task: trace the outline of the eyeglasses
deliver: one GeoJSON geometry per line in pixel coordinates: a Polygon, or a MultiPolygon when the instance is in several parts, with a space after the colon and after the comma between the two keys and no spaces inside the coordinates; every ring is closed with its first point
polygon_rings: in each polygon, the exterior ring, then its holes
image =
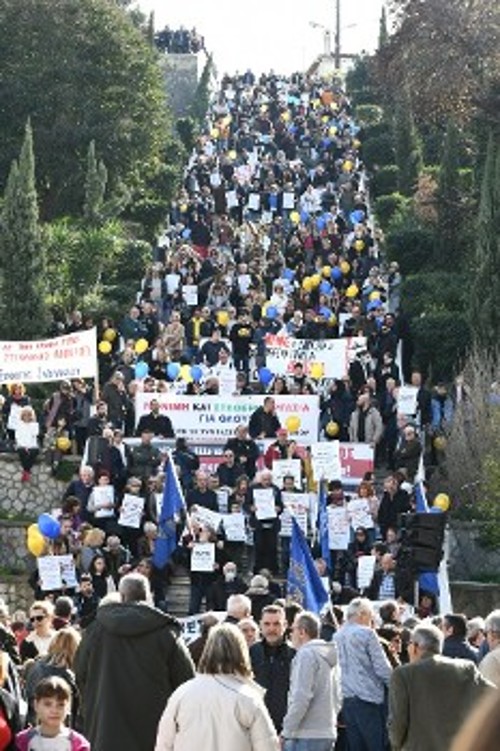
{"type": "Polygon", "coordinates": [[[34,623],[35,622],[41,622],[48,616],[44,615],[36,615],[30,617],[30,622],[34,623]]]}

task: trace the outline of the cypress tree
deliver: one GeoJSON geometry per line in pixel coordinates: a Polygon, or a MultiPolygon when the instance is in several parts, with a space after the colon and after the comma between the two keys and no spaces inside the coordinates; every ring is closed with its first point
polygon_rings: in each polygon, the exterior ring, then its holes
{"type": "Polygon", "coordinates": [[[476,237],[474,272],[474,281],[472,285],[471,312],[471,326],[474,338],[478,346],[494,355],[498,354],[500,339],[500,308],[498,302],[500,298],[500,235],[498,231],[500,216],[500,160],[499,135],[492,130],[489,137],[481,188],[476,237]]]}
{"type": "Polygon", "coordinates": [[[379,26],[378,49],[382,49],[387,42],[389,37],[387,25],[387,16],[385,6],[382,6],[381,16],[379,22],[379,26]]]}
{"type": "Polygon", "coordinates": [[[92,139],[89,146],[87,156],[87,169],[85,183],[84,218],[87,224],[92,227],[98,227],[102,222],[103,207],[107,181],[107,171],[103,162],[97,160],[95,150],[95,143],[92,139]]]}
{"type": "Polygon", "coordinates": [[[46,261],[44,249],[40,241],[37,194],[35,184],[35,170],[32,129],[28,120],[19,160],[12,163],[4,196],[0,234],[0,250],[2,265],[3,306],[0,324],[3,339],[20,339],[32,340],[45,335],[48,318],[45,297],[45,271],[46,261]]]}
{"type": "Polygon", "coordinates": [[[408,92],[403,89],[396,103],[394,129],[394,134],[396,161],[399,170],[398,175],[398,188],[403,195],[411,196],[415,190],[418,178],[423,166],[421,143],[412,112],[411,101],[408,92]]]}
{"type": "Polygon", "coordinates": [[[445,268],[451,259],[455,259],[460,242],[462,217],[461,206],[461,196],[459,182],[459,136],[457,128],[454,122],[450,120],[448,124],[444,141],[439,177],[438,194],[438,225],[435,254],[438,267],[445,268]]]}

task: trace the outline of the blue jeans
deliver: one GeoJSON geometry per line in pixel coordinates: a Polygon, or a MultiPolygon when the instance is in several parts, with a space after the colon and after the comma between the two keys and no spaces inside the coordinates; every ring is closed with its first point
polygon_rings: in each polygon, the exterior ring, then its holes
{"type": "Polygon", "coordinates": [[[385,721],[384,705],[364,701],[356,697],[343,699],[343,715],[346,727],[347,748],[351,751],[384,751],[388,748],[385,721]]]}
{"type": "Polygon", "coordinates": [[[330,739],[289,739],[285,741],[284,751],[332,751],[333,745],[333,741],[330,739]]]}

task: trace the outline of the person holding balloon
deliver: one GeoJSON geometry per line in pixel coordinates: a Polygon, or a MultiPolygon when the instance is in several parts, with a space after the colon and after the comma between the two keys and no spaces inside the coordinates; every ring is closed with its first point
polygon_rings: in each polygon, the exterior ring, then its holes
{"type": "Polygon", "coordinates": [[[35,462],[39,452],[38,442],[39,430],[39,426],[34,409],[30,406],[21,407],[18,423],[15,430],[15,445],[22,468],[21,482],[28,482],[31,478],[31,470],[35,462]]]}

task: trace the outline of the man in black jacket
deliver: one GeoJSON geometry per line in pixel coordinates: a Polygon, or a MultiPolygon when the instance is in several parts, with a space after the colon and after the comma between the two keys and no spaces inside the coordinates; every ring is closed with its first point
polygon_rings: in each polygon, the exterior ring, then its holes
{"type": "Polygon", "coordinates": [[[285,639],[285,634],[287,626],[285,612],[281,605],[268,605],[263,608],[260,624],[262,639],[250,647],[250,656],[255,679],[266,690],[265,703],[277,732],[281,733],[283,720],[287,710],[287,699],[289,687],[291,663],[296,651],[285,639]]]}
{"type": "Polygon", "coordinates": [[[140,574],[133,573],[122,577],[119,587],[121,602],[109,603],[100,607],[93,623],[86,629],[76,657],[75,672],[82,699],[83,729],[92,746],[93,751],[150,751],[154,747],[158,722],[170,696],[177,687],[194,676],[194,666],[181,637],[180,625],[175,619],[152,606],[148,580],[140,574]]]}
{"type": "Polygon", "coordinates": [[[175,436],[171,421],[169,417],[160,413],[160,405],[157,399],[152,399],[150,403],[151,411],[147,414],[141,416],[136,431],[136,435],[140,436],[145,429],[151,432],[156,436],[159,436],[165,438],[174,438],[175,436]]]}
{"type": "Polygon", "coordinates": [[[249,425],[249,433],[251,437],[255,439],[260,438],[272,438],[276,437],[277,433],[281,426],[280,421],[276,414],[276,404],[274,398],[266,396],[262,406],[257,408],[251,415],[249,425]]]}

